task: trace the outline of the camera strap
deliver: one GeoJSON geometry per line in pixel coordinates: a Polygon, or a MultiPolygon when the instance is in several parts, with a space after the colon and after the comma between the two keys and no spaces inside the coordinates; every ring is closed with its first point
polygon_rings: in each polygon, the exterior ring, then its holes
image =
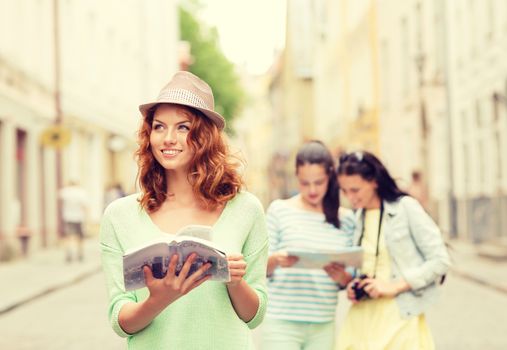
{"type": "MultiPolygon", "coordinates": [[[[376,249],[375,258],[373,278],[377,277],[376,276],[376,272],[379,253],[379,247],[381,231],[384,208],[383,201],[381,198],[380,210],[380,214],[378,226],[378,231],[376,245],[376,249]]],[[[363,209],[361,219],[362,217],[362,227],[361,236],[360,234],[358,245],[361,246],[364,234],[365,228],[365,221],[366,209],[363,209]]]]}

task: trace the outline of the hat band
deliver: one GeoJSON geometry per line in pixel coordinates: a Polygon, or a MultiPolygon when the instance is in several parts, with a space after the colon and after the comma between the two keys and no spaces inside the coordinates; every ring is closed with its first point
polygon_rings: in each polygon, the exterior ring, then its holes
{"type": "Polygon", "coordinates": [[[169,100],[174,103],[182,103],[199,108],[207,109],[210,110],[214,110],[207,105],[202,98],[187,90],[181,89],[172,89],[170,90],[166,90],[160,93],[158,97],[157,101],[162,103],[166,100],[169,100]]]}

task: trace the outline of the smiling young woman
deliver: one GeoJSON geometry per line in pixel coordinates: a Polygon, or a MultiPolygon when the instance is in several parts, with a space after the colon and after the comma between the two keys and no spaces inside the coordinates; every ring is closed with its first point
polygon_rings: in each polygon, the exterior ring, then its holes
{"type": "Polygon", "coordinates": [[[203,81],[189,72],[178,72],[162,90],[157,100],[140,106],[143,119],[138,135],[139,148],[136,153],[139,167],[138,180],[141,192],[114,201],[106,209],[102,220],[100,238],[103,266],[110,298],[109,317],[113,328],[120,336],[128,337],[128,349],[254,349],[250,329],[255,327],[263,320],[267,301],[265,281],[268,247],[268,241],[263,208],[256,197],[242,189],[242,180],[237,169],[238,165],[229,152],[223,131],[225,124],[223,117],[214,111],[214,102],[211,88],[203,81]],[[154,278],[149,266],[144,267],[145,279],[147,288],[126,292],[123,283],[122,256],[125,250],[144,244],[152,239],[172,233],[189,224],[212,225],[212,240],[226,250],[231,279],[228,283],[213,282],[202,276],[211,265],[207,263],[193,273],[189,271],[195,256],[190,255],[184,263],[181,274],[174,274],[176,261],[173,254],[163,279],[154,278]]]}
{"type": "Polygon", "coordinates": [[[354,234],[354,244],[362,246],[364,250],[363,263],[361,270],[361,277],[353,279],[347,286],[347,295],[352,303],[338,337],[338,350],[358,349],[375,350],[415,349],[420,350],[434,350],[434,343],[424,315],[428,307],[435,301],[438,281],[448,271],[450,260],[440,230],[422,207],[419,202],[399,189],[395,181],[380,160],[371,153],[363,151],[348,153],[341,156],[337,172],[340,188],[356,211],[356,230],[354,234]]]}

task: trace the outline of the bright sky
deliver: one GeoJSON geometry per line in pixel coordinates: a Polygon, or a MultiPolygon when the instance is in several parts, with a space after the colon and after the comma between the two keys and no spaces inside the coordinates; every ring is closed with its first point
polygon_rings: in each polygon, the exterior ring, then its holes
{"type": "Polygon", "coordinates": [[[284,48],[285,34],[286,0],[200,0],[204,7],[199,17],[211,26],[217,27],[223,52],[232,62],[245,67],[247,71],[253,74],[260,74],[265,72],[273,62],[274,53],[284,48]]]}

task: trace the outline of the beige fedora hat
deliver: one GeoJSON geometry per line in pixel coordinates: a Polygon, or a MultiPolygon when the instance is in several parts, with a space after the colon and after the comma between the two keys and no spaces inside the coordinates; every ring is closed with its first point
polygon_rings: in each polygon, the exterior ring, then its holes
{"type": "Polygon", "coordinates": [[[140,105],[139,109],[142,115],[146,117],[149,110],[157,104],[165,103],[176,104],[191,107],[201,112],[213,122],[221,131],[225,126],[225,119],[218,113],[214,111],[214,97],[211,87],[205,82],[193,74],[187,71],[177,71],[174,75],[169,83],[162,88],[156,101],[140,105]]]}

